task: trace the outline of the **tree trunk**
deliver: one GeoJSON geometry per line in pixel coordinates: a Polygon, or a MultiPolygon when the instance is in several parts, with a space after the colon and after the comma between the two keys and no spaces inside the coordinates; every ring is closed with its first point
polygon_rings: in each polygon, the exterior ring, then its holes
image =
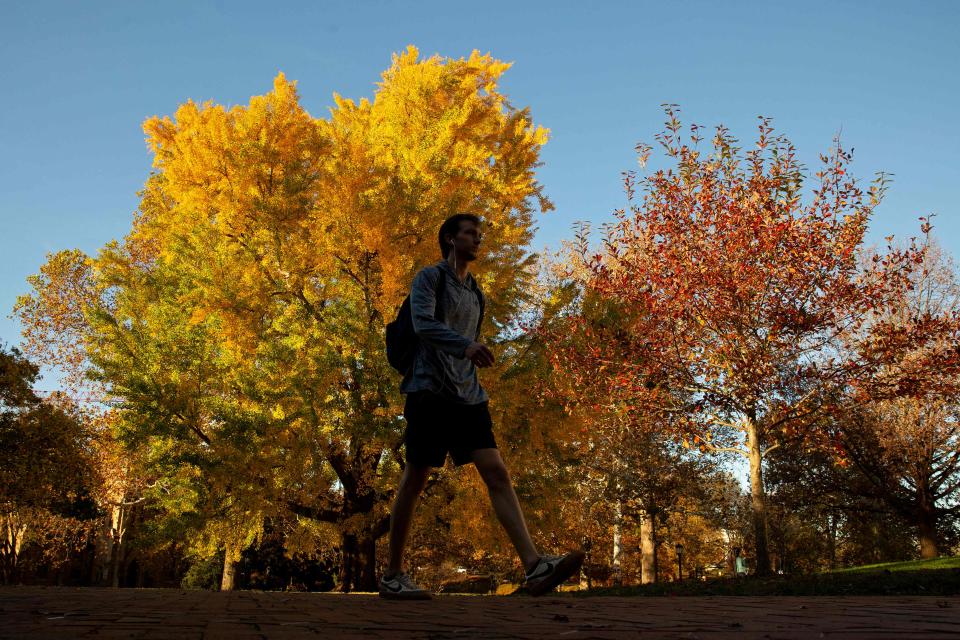
{"type": "Polygon", "coordinates": [[[3,578],[4,584],[12,584],[18,576],[18,561],[23,540],[27,526],[21,523],[17,511],[2,515],[3,528],[2,537],[0,541],[0,567],[2,567],[3,578]]]}
{"type": "Polygon", "coordinates": [[[939,554],[937,538],[937,515],[931,501],[927,499],[921,498],[921,505],[917,513],[917,524],[921,558],[926,559],[938,558],[939,554]]]}
{"type": "Polygon", "coordinates": [[[377,586],[375,574],[376,564],[376,539],[369,535],[359,539],[356,534],[343,534],[341,538],[341,564],[339,577],[340,581],[340,591],[346,593],[353,591],[377,591],[377,586]]]}
{"type": "Polygon", "coordinates": [[[640,531],[641,543],[641,584],[647,584],[654,583],[656,579],[655,575],[656,549],[654,538],[654,532],[655,524],[654,515],[649,511],[644,511],[641,515],[640,531]]]}
{"type": "Polygon", "coordinates": [[[109,566],[109,581],[112,588],[119,588],[119,545],[115,539],[111,541],[111,546],[109,566]]]}
{"type": "Polygon", "coordinates": [[[585,560],[581,567],[580,580],[581,589],[588,589],[592,588],[592,579],[590,573],[590,567],[592,567],[592,558],[591,554],[592,546],[592,541],[587,537],[583,538],[582,546],[585,553],[585,560]]]}
{"type": "Polygon", "coordinates": [[[921,520],[919,524],[919,531],[920,551],[922,559],[930,559],[939,557],[939,553],[936,538],[935,527],[925,520],[921,520]]]}
{"type": "Polygon", "coordinates": [[[125,531],[125,514],[122,505],[115,505],[112,507],[111,520],[111,556],[110,565],[111,587],[118,588],[120,580],[120,571],[123,539],[125,531]]]}
{"type": "Polygon", "coordinates": [[[651,535],[653,542],[653,574],[655,583],[659,583],[659,542],[657,538],[656,519],[656,513],[651,514],[651,528],[652,532],[651,535]]]}
{"type": "Polygon", "coordinates": [[[223,572],[220,591],[232,591],[234,588],[236,561],[233,556],[233,548],[230,546],[226,546],[223,572]]]}
{"type": "Polygon", "coordinates": [[[358,547],[358,565],[354,572],[354,588],[357,590],[370,592],[377,591],[376,568],[376,539],[369,535],[360,540],[358,547]]]}
{"type": "Polygon", "coordinates": [[[98,557],[96,542],[94,542],[89,556],[87,573],[89,586],[99,586],[102,576],[102,570],[97,561],[98,557]]]}
{"type": "Polygon", "coordinates": [[[828,542],[829,566],[830,570],[836,569],[837,565],[836,558],[837,560],[837,523],[838,519],[835,514],[827,514],[828,532],[828,542]]]}
{"type": "Polygon", "coordinates": [[[356,536],[349,534],[341,534],[341,562],[339,576],[339,590],[344,593],[348,593],[352,590],[354,570],[356,565],[357,543],[356,536]]]}
{"type": "Polygon", "coordinates": [[[613,530],[612,561],[612,579],[615,586],[622,586],[622,567],[621,563],[622,551],[622,502],[618,499],[615,504],[615,510],[613,530]]]}
{"type": "Polygon", "coordinates": [[[57,570],[57,586],[61,587],[66,586],[69,581],[70,573],[70,568],[69,557],[60,564],[57,570]]]}
{"type": "Polygon", "coordinates": [[[750,475],[752,516],[755,541],[755,576],[770,576],[770,562],[767,543],[766,510],[762,470],[762,452],[755,418],[751,416],[747,421],[748,425],[748,440],[750,475]]]}

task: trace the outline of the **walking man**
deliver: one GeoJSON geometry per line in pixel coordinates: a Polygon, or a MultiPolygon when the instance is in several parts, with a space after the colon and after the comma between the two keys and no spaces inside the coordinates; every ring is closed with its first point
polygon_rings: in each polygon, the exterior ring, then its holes
{"type": "Polygon", "coordinates": [[[496,446],[486,392],[478,382],[477,369],[492,366],[495,355],[479,339],[482,294],[468,267],[476,259],[482,242],[479,217],[462,212],[447,219],[440,228],[438,238],[443,259],[419,271],[414,278],[409,299],[414,332],[420,344],[399,389],[406,395],[404,414],[407,423],[404,435],[406,464],[391,512],[389,566],[379,583],[379,594],[387,598],[430,599],[429,591],[416,585],[402,568],[403,553],[416,503],[433,467],[443,467],[448,452],[457,467],[473,462],[485,483],[497,517],[514,546],[525,569],[525,586],[531,595],[547,593],[579,570],[585,555],[578,550],[561,556],[540,554],[531,539],[508,471],[496,446]]]}

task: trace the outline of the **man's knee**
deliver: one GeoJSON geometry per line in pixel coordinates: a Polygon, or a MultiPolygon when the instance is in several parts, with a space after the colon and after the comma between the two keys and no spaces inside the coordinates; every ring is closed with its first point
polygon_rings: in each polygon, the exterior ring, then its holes
{"type": "Polygon", "coordinates": [[[503,490],[511,487],[511,477],[506,467],[501,461],[485,465],[481,468],[478,468],[485,483],[490,490],[503,490]]]}
{"type": "Polygon", "coordinates": [[[404,489],[419,493],[426,485],[431,471],[431,467],[421,467],[408,464],[405,469],[403,477],[401,482],[404,489]]]}

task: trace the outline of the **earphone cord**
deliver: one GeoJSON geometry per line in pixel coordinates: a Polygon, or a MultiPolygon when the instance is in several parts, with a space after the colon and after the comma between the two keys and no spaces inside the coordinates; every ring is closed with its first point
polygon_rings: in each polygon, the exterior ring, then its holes
{"type": "MultiPolygon", "coordinates": [[[[456,260],[455,243],[451,240],[450,244],[454,253],[454,271],[456,274],[456,260]]],[[[457,302],[455,307],[451,314],[455,313],[459,308],[460,303],[462,299],[462,295],[458,294],[457,302]]],[[[457,278],[459,281],[459,276],[457,278]]]]}

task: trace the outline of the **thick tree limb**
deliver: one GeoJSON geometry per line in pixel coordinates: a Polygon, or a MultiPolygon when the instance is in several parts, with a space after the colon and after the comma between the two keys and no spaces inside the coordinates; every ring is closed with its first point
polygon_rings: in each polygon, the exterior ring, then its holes
{"type": "Polygon", "coordinates": [[[337,524],[343,520],[343,515],[341,511],[330,509],[324,509],[312,507],[292,500],[287,500],[287,505],[292,513],[315,520],[337,524]]]}

